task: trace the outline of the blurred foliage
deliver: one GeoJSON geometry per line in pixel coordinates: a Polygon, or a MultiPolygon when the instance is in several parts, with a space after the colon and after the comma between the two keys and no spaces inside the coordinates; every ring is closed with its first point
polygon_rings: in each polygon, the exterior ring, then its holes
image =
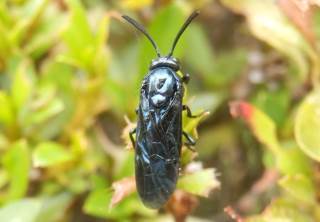
{"type": "Polygon", "coordinates": [[[148,221],[233,221],[232,217],[243,221],[254,222],[288,221],[293,222],[320,221],[319,188],[320,162],[320,96],[319,85],[320,63],[319,53],[320,37],[320,18],[319,1],[274,0],[176,0],[1,0],[0,6],[0,221],[13,222],[51,222],[148,221]],[[135,125],[136,118],[135,111],[138,101],[141,82],[155,53],[150,43],[139,33],[120,18],[121,14],[128,14],[144,24],[159,46],[162,53],[168,52],[175,36],[185,19],[195,9],[201,9],[201,15],[182,36],[174,55],[182,61],[182,73],[189,72],[191,77],[184,100],[196,114],[208,110],[200,118],[190,120],[183,113],[183,128],[199,139],[194,154],[183,146],[181,160],[181,177],[177,186],[177,191],[164,209],[157,211],[148,209],[143,206],[134,188],[134,150],[130,148],[128,133],[135,125]]]}

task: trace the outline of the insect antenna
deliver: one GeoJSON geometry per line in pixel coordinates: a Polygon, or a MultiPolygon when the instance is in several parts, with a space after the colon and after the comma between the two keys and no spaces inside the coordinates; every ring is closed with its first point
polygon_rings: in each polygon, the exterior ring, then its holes
{"type": "Polygon", "coordinates": [[[193,19],[199,15],[199,11],[194,11],[188,18],[183,25],[176,36],[173,43],[170,53],[169,52],[168,57],[172,56],[174,50],[178,41],[185,30],[189,25],[192,21],[193,19]]]}
{"type": "Polygon", "coordinates": [[[161,57],[161,54],[159,49],[157,45],[150,35],[147,32],[143,26],[136,21],[130,17],[126,15],[123,15],[122,18],[123,18],[128,22],[131,24],[140,31],[149,39],[153,46],[156,51],[158,57],[161,57]]]}

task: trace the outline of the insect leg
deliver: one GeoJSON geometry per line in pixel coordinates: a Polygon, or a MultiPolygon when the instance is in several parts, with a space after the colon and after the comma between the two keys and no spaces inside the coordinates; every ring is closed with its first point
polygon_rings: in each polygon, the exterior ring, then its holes
{"type": "Polygon", "coordinates": [[[188,83],[190,79],[190,75],[187,73],[183,75],[182,78],[182,82],[184,82],[185,84],[189,84],[188,83]]]}
{"type": "Polygon", "coordinates": [[[187,148],[194,152],[195,152],[195,149],[191,147],[193,146],[197,143],[196,142],[193,137],[184,131],[182,132],[184,136],[187,140],[187,142],[185,144],[187,148]]]}
{"type": "Polygon", "coordinates": [[[196,118],[202,115],[202,113],[201,113],[197,115],[193,115],[190,109],[187,105],[183,105],[182,109],[183,107],[183,110],[186,110],[187,112],[187,116],[190,118],[196,118]]]}
{"type": "Polygon", "coordinates": [[[136,128],[132,129],[131,129],[129,133],[130,138],[133,148],[135,148],[135,141],[133,135],[134,134],[136,133],[136,128]]]}

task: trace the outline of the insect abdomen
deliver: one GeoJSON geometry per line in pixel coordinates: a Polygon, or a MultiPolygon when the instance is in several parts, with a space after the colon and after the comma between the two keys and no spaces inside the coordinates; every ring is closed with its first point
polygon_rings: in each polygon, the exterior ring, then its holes
{"type": "MultiPolygon", "coordinates": [[[[158,154],[154,154],[148,157],[141,155],[136,155],[136,180],[138,192],[144,204],[149,207],[157,209],[163,206],[167,201],[175,189],[178,175],[178,159],[174,158],[170,160],[166,159],[162,156],[158,154]]],[[[158,148],[163,145],[159,144],[151,148],[158,148]]],[[[137,149],[145,149],[141,147],[137,149]]]]}

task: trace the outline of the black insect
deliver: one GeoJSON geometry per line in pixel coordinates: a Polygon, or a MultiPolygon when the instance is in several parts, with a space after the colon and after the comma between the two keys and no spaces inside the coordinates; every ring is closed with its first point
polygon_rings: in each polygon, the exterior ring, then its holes
{"type": "Polygon", "coordinates": [[[195,140],[182,129],[182,111],[186,109],[188,117],[194,117],[191,112],[188,106],[182,104],[184,92],[183,83],[188,83],[189,75],[180,76],[176,73],[181,69],[178,60],[172,56],[175,47],[180,37],[190,23],[200,13],[197,11],[192,13],[181,28],[174,40],[170,53],[166,56],[161,56],[159,49],[155,42],[142,26],[130,17],[126,16],[121,16],[127,21],[140,31],[149,39],[156,51],[158,58],[152,60],[148,73],[143,80],[140,93],[140,102],[137,110],[138,120],[136,129],[130,131],[130,138],[132,143],[135,148],[135,174],[137,190],[141,199],[145,206],[156,209],[162,207],[167,201],[175,189],[179,173],[179,162],[183,134],[187,140],[186,146],[195,145],[195,140]],[[134,139],[133,134],[136,134],[136,142],[134,139]]]}

